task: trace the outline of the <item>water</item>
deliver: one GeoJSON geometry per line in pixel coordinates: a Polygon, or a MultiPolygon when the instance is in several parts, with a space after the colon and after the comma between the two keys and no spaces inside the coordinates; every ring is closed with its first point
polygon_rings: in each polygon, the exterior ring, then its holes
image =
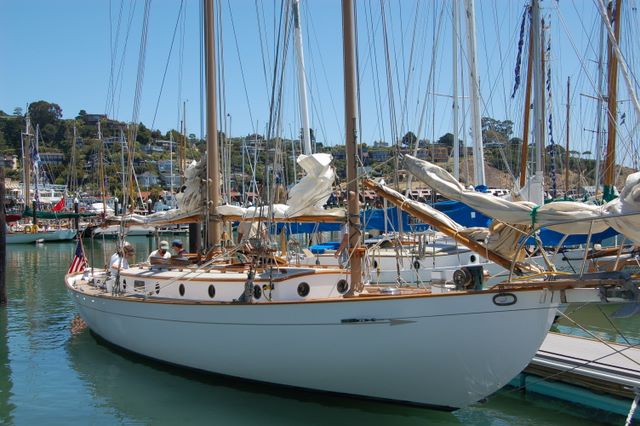
{"type": "MultiPolygon", "coordinates": [[[[426,425],[470,424],[477,425],[556,425],[623,424],[623,418],[533,395],[524,395],[511,389],[502,390],[483,403],[452,413],[331,396],[250,383],[174,368],[121,351],[98,339],[87,330],[72,335],[70,325],[76,311],[64,287],[63,278],[73,256],[75,243],[56,243],[39,246],[8,245],[7,280],[10,303],[6,308],[0,308],[0,424],[15,425],[56,424],[129,425],[225,424],[324,425],[426,425]]],[[[94,263],[99,266],[114,248],[114,243],[95,241],[94,263]]],[[[148,252],[150,241],[145,238],[130,238],[137,249],[137,260],[143,260],[148,252]]],[[[269,354],[256,354],[255,359],[269,369],[269,354]]],[[[411,368],[407,366],[389,367],[381,361],[381,368],[411,368]]],[[[90,253],[91,244],[87,242],[86,249],[90,253]]]]}

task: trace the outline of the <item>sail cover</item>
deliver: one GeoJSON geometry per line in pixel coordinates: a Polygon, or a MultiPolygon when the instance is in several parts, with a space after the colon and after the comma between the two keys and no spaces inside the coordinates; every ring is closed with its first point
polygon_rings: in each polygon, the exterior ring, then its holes
{"type": "Polygon", "coordinates": [[[325,209],[324,206],[332,192],[332,188],[335,178],[335,172],[331,165],[332,158],[330,154],[322,153],[307,155],[301,155],[297,158],[297,162],[307,174],[300,181],[289,190],[288,198],[286,204],[274,204],[270,207],[264,206],[245,208],[239,206],[225,205],[217,206],[217,213],[223,216],[239,217],[244,219],[267,218],[271,215],[275,219],[290,219],[315,216],[333,218],[340,220],[345,218],[345,211],[341,209],[325,209]]]}
{"type": "Polygon", "coordinates": [[[558,201],[540,206],[527,201],[514,202],[499,198],[489,194],[468,190],[444,169],[431,163],[405,154],[404,159],[406,169],[420,180],[447,198],[462,202],[474,209],[502,222],[517,225],[532,225],[536,227],[544,226],[563,234],[585,234],[602,232],[610,226],[636,243],[640,243],[640,172],[629,175],[619,198],[601,206],[569,201],[558,201]],[[632,214],[629,216],[616,216],[622,214],[632,214]]]}

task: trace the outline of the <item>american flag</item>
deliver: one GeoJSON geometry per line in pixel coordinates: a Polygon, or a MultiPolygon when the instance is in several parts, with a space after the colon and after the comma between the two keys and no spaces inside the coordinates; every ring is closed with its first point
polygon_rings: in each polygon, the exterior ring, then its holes
{"type": "Polygon", "coordinates": [[[85,268],[87,264],[87,261],[85,257],[81,238],[78,238],[78,242],[76,248],[75,254],[72,262],[68,271],[68,274],[79,272],[82,272],[85,268]]]}

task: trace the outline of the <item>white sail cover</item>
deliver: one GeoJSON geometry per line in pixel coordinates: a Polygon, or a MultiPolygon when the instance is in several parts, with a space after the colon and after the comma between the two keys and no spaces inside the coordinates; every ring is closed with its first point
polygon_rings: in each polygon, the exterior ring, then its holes
{"type": "Polygon", "coordinates": [[[182,219],[200,215],[203,211],[203,195],[205,191],[206,171],[206,161],[202,158],[199,162],[194,160],[185,170],[185,182],[184,191],[176,195],[178,208],[176,209],[159,212],[149,215],[143,215],[133,214],[124,216],[124,220],[141,224],[160,225],[179,221],[182,219]]]}
{"type": "Polygon", "coordinates": [[[217,213],[223,216],[233,216],[247,219],[268,218],[270,213],[277,219],[316,216],[331,217],[342,220],[345,216],[345,211],[341,209],[323,209],[331,193],[335,177],[335,172],[331,165],[332,158],[330,154],[322,153],[307,155],[300,155],[297,159],[297,163],[302,167],[306,174],[296,185],[289,190],[288,198],[286,204],[273,204],[270,211],[269,206],[264,206],[245,208],[239,206],[225,205],[217,206],[217,213]]]}
{"type": "Polygon", "coordinates": [[[602,206],[591,205],[579,202],[559,201],[540,206],[527,201],[514,202],[499,198],[487,193],[482,193],[467,189],[445,170],[433,164],[405,154],[404,160],[406,169],[420,180],[447,198],[461,202],[490,217],[509,224],[543,226],[564,234],[584,234],[601,232],[611,227],[636,243],[640,243],[640,172],[629,175],[619,197],[602,206]],[[611,217],[620,214],[635,214],[631,216],[611,217]],[[565,223],[573,220],[578,222],[565,223]]]}

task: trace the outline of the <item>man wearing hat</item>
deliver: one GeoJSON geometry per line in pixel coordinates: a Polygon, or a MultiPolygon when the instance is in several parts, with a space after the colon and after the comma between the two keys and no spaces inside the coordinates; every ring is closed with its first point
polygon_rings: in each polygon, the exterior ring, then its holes
{"type": "Polygon", "coordinates": [[[187,252],[187,251],[183,249],[183,244],[181,240],[175,240],[171,242],[171,247],[174,253],[172,257],[175,258],[186,258],[187,252]]]}
{"type": "Polygon", "coordinates": [[[159,248],[156,250],[151,252],[148,258],[148,263],[151,263],[151,259],[154,258],[162,258],[166,259],[171,258],[171,254],[169,250],[169,243],[164,240],[159,242],[159,248]]]}
{"type": "Polygon", "coordinates": [[[115,276],[122,269],[129,269],[129,259],[133,259],[135,254],[135,250],[133,246],[128,242],[124,242],[122,248],[116,251],[112,256],[109,263],[110,269],[111,274],[115,276]]]}

